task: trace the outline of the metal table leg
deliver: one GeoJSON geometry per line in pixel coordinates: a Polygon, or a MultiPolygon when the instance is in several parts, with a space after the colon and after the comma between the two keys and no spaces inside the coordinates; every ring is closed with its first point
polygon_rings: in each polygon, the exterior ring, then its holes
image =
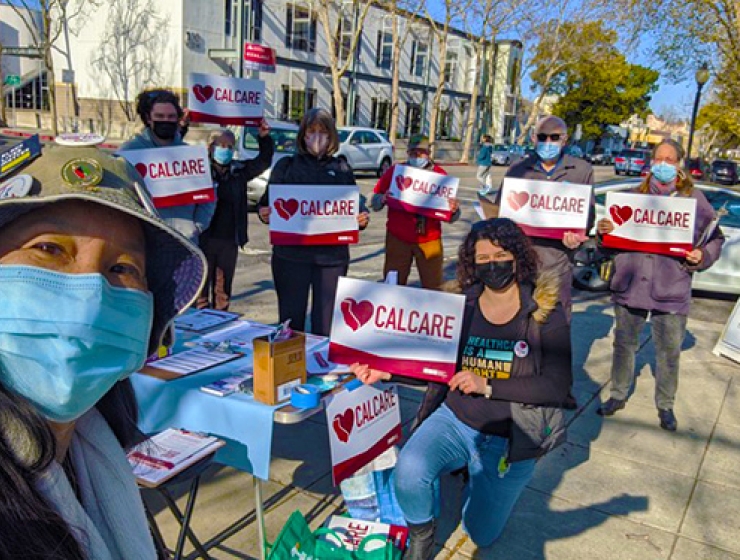
{"type": "Polygon", "coordinates": [[[267,556],[267,546],[264,522],[264,518],[263,501],[261,481],[257,476],[252,476],[253,480],[255,496],[255,510],[258,532],[258,536],[260,543],[261,560],[266,560],[267,556]]]}

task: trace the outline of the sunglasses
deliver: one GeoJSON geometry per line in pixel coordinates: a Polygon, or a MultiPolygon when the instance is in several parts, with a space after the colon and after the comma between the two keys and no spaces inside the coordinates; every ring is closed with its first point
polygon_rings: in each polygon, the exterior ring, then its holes
{"type": "Polygon", "coordinates": [[[536,136],[537,140],[541,142],[545,142],[549,139],[556,142],[560,140],[560,139],[565,135],[560,133],[550,134],[542,133],[538,133],[536,136]]]}

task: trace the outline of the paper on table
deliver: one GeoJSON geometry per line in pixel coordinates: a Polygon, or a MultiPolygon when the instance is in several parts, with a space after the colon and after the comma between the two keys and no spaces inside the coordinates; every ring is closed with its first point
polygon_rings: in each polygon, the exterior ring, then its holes
{"type": "Polygon", "coordinates": [[[238,321],[214,332],[206,334],[195,341],[195,345],[204,344],[217,344],[222,342],[229,341],[231,347],[246,351],[253,351],[253,342],[254,338],[267,335],[275,331],[275,327],[263,324],[246,321],[238,321]]]}
{"type": "Polygon", "coordinates": [[[181,329],[202,332],[209,329],[238,319],[239,314],[228,312],[209,309],[203,309],[190,312],[176,318],[174,321],[175,327],[181,329]]]}
{"type": "Polygon", "coordinates": [[[177,376],[182,376],[202,371],[223,363],[242,357],[245,354],[241,353],[203,350],[205,349],[195,348],[160,359],[145,366],[141,371],[146,373],[153,369],[168,372],[177,376]]]}

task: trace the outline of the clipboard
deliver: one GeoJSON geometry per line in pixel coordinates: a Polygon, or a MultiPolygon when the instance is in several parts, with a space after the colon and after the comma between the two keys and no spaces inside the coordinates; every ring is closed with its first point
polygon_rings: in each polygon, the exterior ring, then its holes
{"type": "Polygon", "coordinates": [[[145,365],[139,372],[167,381],[177,379],[192,374],[200,372],[242,357],[246,354],[239,352],[226,352],[218,350],[210,350],[198,347],[198,348],[189,349],[155,361],[145,365]]]}

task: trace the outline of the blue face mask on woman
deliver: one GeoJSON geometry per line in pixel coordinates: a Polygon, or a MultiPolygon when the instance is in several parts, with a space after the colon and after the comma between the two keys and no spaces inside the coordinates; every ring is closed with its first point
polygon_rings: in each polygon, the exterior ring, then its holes
{"type": "Polygon", "coordinates": [[[153,317],[153,296],[149,293],[131,289],[114,287],[100,274],[68,274],[30,266],[0,265],[0,284],[3,288],[0,309],[0,382],[11,391],[27,399],[47,419],[57,422],[70,422],[80,417],[97,403],[118,381],[127,377],[142,367],[146,358],[153,317]]]}
{"type": "Polygon", "coordinates": [[[651,168],[651,175],[661,183],[666,184],[670,183],[676,179],[677,175],[677,167],[665,162],[660,162],[652,165],[651,168]]]}
{"type": "Polygon", "coordinates": [[[214,161],[220,165],[227,165],[231,163],[233,159],[234,152],[232,148],[225,147],[219,146],[214,147],[213,156],[214,161]]]}

